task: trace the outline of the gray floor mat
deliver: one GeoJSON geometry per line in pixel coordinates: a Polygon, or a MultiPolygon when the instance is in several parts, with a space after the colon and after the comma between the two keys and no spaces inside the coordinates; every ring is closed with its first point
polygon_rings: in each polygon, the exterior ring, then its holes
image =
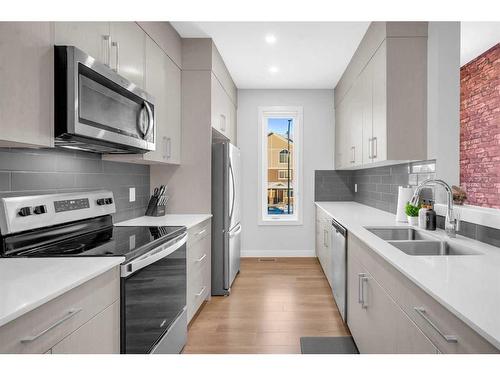
{"type": "Polygon", "coordinates": [[[356,346],[351,336],[342,336],[338,337],[300,337],[301,354],[359,354],[356,346]]]}

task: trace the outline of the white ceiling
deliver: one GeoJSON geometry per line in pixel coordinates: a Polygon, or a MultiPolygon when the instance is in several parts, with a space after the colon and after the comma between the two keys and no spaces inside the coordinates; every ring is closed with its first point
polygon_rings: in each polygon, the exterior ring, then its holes
{"type": "Polygon", "coordinates": [[[475,58],[496,44],[500,42],[500,22],[461,22],[461,50],[460,65],[462,66],[475,58]]]}
{"type": "Polygon", "coordinates": [[[219,50],[238,88],[285,88],[289,89],[312,88],[333,88],[339,80],[367,29],[369,22],[172,22],[173,26],[182,37],[211,37],[219,50]],[[276,36],[276,42],[271,45],[265,42],[265,37],[270,34],[276,36]],[[269,72],[273,67],[276,72],[269,72]]]}

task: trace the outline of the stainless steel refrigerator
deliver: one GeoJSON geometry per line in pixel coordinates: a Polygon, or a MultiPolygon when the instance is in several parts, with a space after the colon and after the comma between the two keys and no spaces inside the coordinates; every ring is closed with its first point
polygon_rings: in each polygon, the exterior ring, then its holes
{"type": "Polygon", "coordinates": [[[240,259],[241,233],[240,214],[241,200],[240,189],[241,185],[240,162],[240,150],[232,144],[228,143],[213,143],[212,148],[212,272],[212,295],[228,295],[232,284],[240,269],[240,259]]]}

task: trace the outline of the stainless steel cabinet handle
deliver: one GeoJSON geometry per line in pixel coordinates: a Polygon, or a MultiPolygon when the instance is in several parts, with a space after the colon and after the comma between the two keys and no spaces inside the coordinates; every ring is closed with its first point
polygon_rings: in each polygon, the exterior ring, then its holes
{"type": "Polygon", "coordinates": [[[196,262],[201,262],[206,258],[206,254],[203,255],[203,256],[196,260],[196,262]]]}
{"type": "Polygon", "coordinates": [[[162,156],[163,159],[166,159],[167,157],[167,150],[168,152],[167,148],[168,146],[167,142],[167,138],[168,137],[164,136],[162,138],[164,142],[165,146],[165,152],[162,156]]]}
{"type": "Polygon", "coordinates": [[[115,59],[116,59],[115,63],[115,67],[113,70],[116,72],[118,72],[119,68],[119,42],[115,42],[117,41],[111,43],[112,46],[115,47],[115,59]]]}
{"type": "Polygon", "coordinates": [[[196,233],[196,236],[199,236],[205,233],[207,229],[206,228],[200,231],[201,232],[196,233]]]}
{"type": "Polygon", "coordinates": [[[359,273],[358,276],[358,303],[360,303],[362,308],[367,308],[366,302],[365,299],[364,287],[364,283],[368,281],[368,278],[365,273],[359,273]]]}
{"type": "Polygon", "coordinates": [[[104,64],[108,66],[109,67],[111,63],[110,61],[111,57],[111,39],[110,35],[103,35],[104,47],[103,45],[104,57],[104,64]]]}
{"type": "Polygon", "coordinates": [[[369,150],[368,151],[368,157],[369,159],[373,159],[373,138],[369,138],[368,141],[369,150]]]}
{"type": "Polygon", "coordinates": [[[324,228],[323,235],[323,246],[327,248],[328,246],[328,231],[325,229],[324,228]]]}
{"type": "Polygon", "coordinates": [[[372,158],[375,159],[378,157],[378,142],[377,137],[373,137],[372,140],[373,144],[372,149],[373,149],[372,158]]]}
{"type": "Polygon", "coordinates": [[[226,129],[226,116],[224,114],[220,114],[220,127],[221,131],[225,131],[226,129]]]}
{"type": "Polygon", "coordinates": [[[42,336],[63,323],[77,314],[83,310],[80,308],[75,308],[69,310],[66,315],[61,318],[56,322],[47,328],[37,334],[32,336],[28,336],[20,340],[22,344],[23,343],[28,343],[36,340],[42,336]]]}
{"type": "Polygon", "coordinates": [[[200,292],[195,294],[195,295],[199,297],[200,296],[203,294],[206,289],[206,286],[203,286],[200,292]]]}
{"type": "Polygon", "coordinates": [[[170,159],[171,157],[171,138],[169,137],[166,138],[166,142],[167,158],[170,159]]]}
{"type": "Polygon", "coordinates": [[[442,338],[448,342],[456,343],[459,341],[458,340],[457,336],[453,335],[449,335],[442,332],[440,328],[429,318],[424,307],[414,307],[414,310],[432,327],[442,338]]]}
{"type": "Polygon", "coordinates": [[[351,149],[351,163],[355,163],[355,146],[352,146],[351,149]]]}

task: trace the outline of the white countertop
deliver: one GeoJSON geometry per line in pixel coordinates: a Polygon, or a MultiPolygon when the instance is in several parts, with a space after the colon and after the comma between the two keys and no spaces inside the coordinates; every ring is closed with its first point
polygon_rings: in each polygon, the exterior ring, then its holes
{"type": "Polygon", "coordinates": [[[125,257],[91,257],[79,258],[73,257],[71,258],[0,258],[0,327],[13,320],[97,276],[124,262],[125,257]]]}
{"type": "Polygon", "coordinates": [[[117,226],[184,226],[188,229],[212,217],[212,214],[167,214],[167,215],[158,217],[144,216],[140,217],[117,223],[114,224],[117,226]]]}
{"type": "Polygon", "coordinates": [[[354,202],[316,202],[316,205],[345,227],[352,234],[364,242],[378,254],[439,302],[493,345],[500,349],[500,248],[481,243],[462,236],[452,239],[447,238],[445,232],[441,230],[429,233],[436,236],[458,244],[466,245],[484,254],[481,255],[453,256],[409,256],[365,229],[364,226],[383,226],[408,225],[395,222],[395,215],[364,205],[354,202]]]}

